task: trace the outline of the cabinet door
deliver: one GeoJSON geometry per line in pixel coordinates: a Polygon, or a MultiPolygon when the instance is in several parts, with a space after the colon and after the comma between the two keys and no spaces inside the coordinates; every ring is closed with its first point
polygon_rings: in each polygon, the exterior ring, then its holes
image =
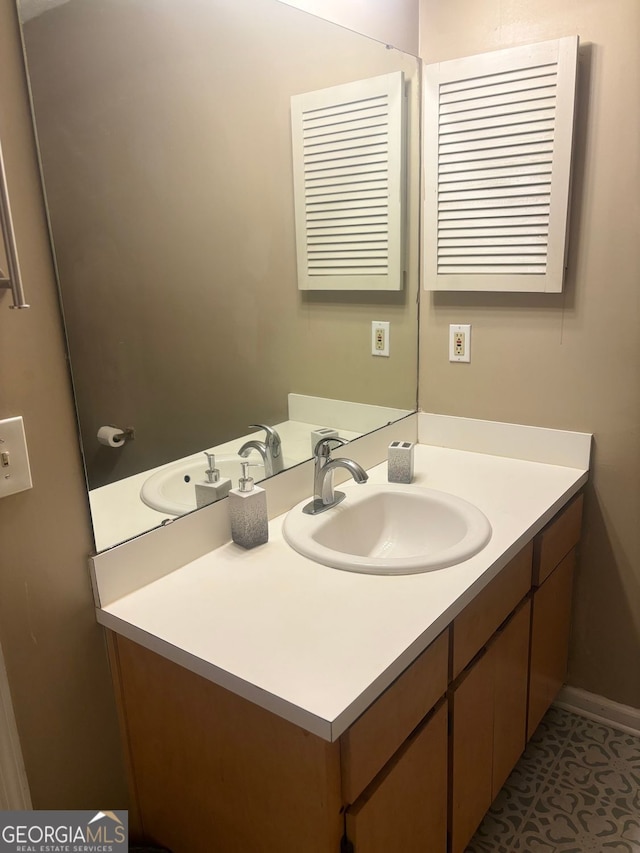
{"type": "Polygon", "coordinates": [[[527,738],[531,737],[563,683],[566,675],[570,629],[572,594],[572,579],[576,558],[575,549],[568,554],[534,594],[533,599],[528,723],[527,738]]]}
{"type": "Polygon", "coordinates": [[[483,654],[463,676],[452,693],[452,794],[450,819],[451,853],[462,853],[525,747],[531,603],[527,599],[494,636],[483,654]]]}
{"type": "Polygon", "coordinates": [[[389,853],[394,850],[408,853],[446,853],[447,807],[447,704],[443,702],[428,721],[407,741],[398,754],[348,810],[346,816],[346,835],[357,853],[389,853]]]}
{"type": "Polygon", "coordinates": [[[112,660],[117,669],[130,759],[144,834],[176,853],[311,853],[337,852],[343,832],[340,796],[339,744],[330,743],[119,635],[112,660]]]}
{"type": "Polygon", "coordinates": [[[464,675],[451,696],[452,725],[451,736],[452,759],[451,768],[451,804],[450,821],[451,853],[462,853],[492,802],[492,775],[494,696],[494,660],[493,649],[491,645],[484,654],[464,675]]]}
{"type": "Polygon", "coordinates": [[[524,750],[526,739],[529,643],[531,603],[528,599],[521,606],[496,638],[494,657],[494,738],[492,784],[492,800],[495,798],[524,750]]]}

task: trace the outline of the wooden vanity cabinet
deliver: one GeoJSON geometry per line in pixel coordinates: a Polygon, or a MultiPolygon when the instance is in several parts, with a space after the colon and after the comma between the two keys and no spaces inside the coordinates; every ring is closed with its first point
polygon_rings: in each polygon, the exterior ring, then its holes
{"type": "Polygon", "coordinates": [[[529,542],[469,604],[452,623],[451,684],[449,692],[450,715],[451,785],[449,817],[450,853],[462,853],[525,745],[529,651],[530,605],[527,598],[531,588],[533,544],[529,542]]]}
{"type": "Polygon", "coordinates": [[[450,690],[450,711],[451,789],[449,825],[452,853],[462,853],[524,749],[526,733],[530,617],[531,605],[528,596],[493,636],[477,657],[454,682],[450,690]]]}
{"type": "Polygon", "coordinates": [[[387,853],[391,850],[401,850],[405,853],[447,853],[447,711],[445,695],[448,682],[449,630],[441,634],[374,704],[344,733],[340,740],[343,801],[345,805],[345,849],[361,853],[387,853]]]}
{"type": "Polygon", "coordinates": [[[445,853],[447,846],[447,707],[444,698],[431,715],[407,741],[394,759],[356,802],[346,810],[346,849],[358,853],[389,853],[394,850],[408,853],[445,853]]]}
{"type": "Polygon", "coordinates": [[[494,670],[494,730],[492,760],[492,780],[491,801],[495,799],[525,748],[527,715],[529,639],[531,616],[531,599],[527,598],[497,634],[493,644],[494,670]]]}
{"type": "Polygon", "coordinates": [[[528,739],[532,735],[563,684],[566,677],[570,632],[572,601],[572,583],[576,560],[576,549],[580,536],[583,502],[583,496],[579,495],[551,521],[536,538],[534,545],[533,586],[533,605],[531,635],[529,704],[528,711],[528,739]]]}
{"type": "Polygon", "coordinates": [[[110,634],[110,654],[130,770],[133,824],[139,814],[140,836],[167,846],[175,853],[385,853],[462,853],[564,680],[568,650],[572,581],[583,504],[581,495],[564,509],[481,590],[448,627],[333,744],[122,637],[110,634]]]}
{"type": "Polygon", "coordinates": [[[387,853],[391,849],[446,853],[447,775],[447,725],[446,700],[449,643],[447,630],[377,699],[336,743],[328,742],[121,636],[111,635],[111,657],[128,749],[131,785],[140,817],[140,836],[169,847],[175,853],[337,853],[357,841],[357,853],[387,853]],[[404,847],[393,847],[400,837],[404,847]]]}
{"type": "Polygon", "coordinates": [[[532,735],[564,683],[567,669],[572,603],[572,582],[576,559],[576,552],[573,548],[533,596],[533,609],[531,638],[530,686],[528,720],[528,739],[532,735]]]}
{"type": "Polygon", "coordinates": [[[452,646],[450,680],[455,680],[470,662],[482,649],[514,610],[531,588],[533,543],[529,542],[500,572],[464,609],[454,620],[452,626],[452,646]]]}
{"type": "Polygon", "coordinates": [[[125,728],[131,792],[140,819],[139,838],[169,848],[174,853],[256,853],[325,853],[339,851],[344,821],[341,813],[339,744],[328,742],[123,637],[113,636],[112,664],[119,684],[123,724],[125,728]]]}
{"type": "Polygon", "coordinates": [[[556,515],[535,538],[534,542],[532,583],[535,588],[540,587],[570,551],[577,546],[580,538],[583,507],[583,495],[579,494],[566,506],[561,509],[556,515]]]}
{"type": "Polygon", "coordinates": [[[449,691],[450,713],[450,756],[449,853],[462,853],[563,683],[566,673],[570,626],[572,578],[581,526],[582,498],[580,494],[550,522],[455,619],[452,626],[451,685],[449,691]]]}
{"type": "Polygon", "coordinates": [[[449,632],[445,630],[352,725],[340,738],[341,768],[341,783],[343,799],[346,804],[353,804],[446,692],[448,680],[449,632]]]}

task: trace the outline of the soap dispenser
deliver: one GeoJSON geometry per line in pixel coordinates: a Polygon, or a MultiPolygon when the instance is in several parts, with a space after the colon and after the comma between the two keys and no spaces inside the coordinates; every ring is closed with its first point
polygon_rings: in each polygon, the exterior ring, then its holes
{"type": "Polygon", "coordinates": [[[215,455],[205,452],[208,462],[208,467],[204,474],[207,476],[207,481],[202,483],[195,483],[196,505],[199,508],[217,501],[225,497],[229,494],[232,485],[231,478],[221,478],[219,469],[215,468],[215,455]]]}
{"type": "Polygon", "coordinates": [[[248,473],[250,463],[242,462],[242,475],[237,489],[232,489],[229,493],[229,511],[233,541],[247,549],[266,543],[268,539],[268,522],[266,493],[264,489],[255,485],[253,480],[248,473]]]}

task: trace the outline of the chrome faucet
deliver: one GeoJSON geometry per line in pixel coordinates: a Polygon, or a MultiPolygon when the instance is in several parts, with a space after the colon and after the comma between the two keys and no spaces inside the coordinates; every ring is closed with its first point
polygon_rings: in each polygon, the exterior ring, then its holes
{"type": "Polygon", "coordinates": [[[248,427],[251,429],[264,429],[266,434],[264,441],[254,440],[250,440],[244,443],[238,452],[241,457],[245,458],[250,454],[251,450],[257,450],[260,454],[263,460],[265,471],[265,476],[269,477],[282,471],[284,466],[282,452],[282,446],[280,437],[275,429],[267,425],[261,424],[255,424],[248,427]]]}
{"type": "Polygon", "coordinates": [[[351,459],[343,457],[332,459],[331,454],[332,444],[337,447],[347,444],[345,440],[337,438],[327,438],[318,440],[314,453],[315,466],[314,471],[314,498],[302,510],[307,514],[318,514],[339,504],[345,497],[345,493],[334,490],[333,473],[336,468],[344,468],[350,473],[356,483],[362,484],[368,480],[368,474],[358,463],[351,459]]]}

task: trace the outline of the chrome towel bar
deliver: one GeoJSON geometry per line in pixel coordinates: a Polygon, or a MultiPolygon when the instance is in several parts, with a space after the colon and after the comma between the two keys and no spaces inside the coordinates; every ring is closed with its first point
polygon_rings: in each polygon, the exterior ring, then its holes
{"type": "Polygon", "coordinates": [[[12,308],[26,308],[30,307],[25,298],[21,279],[9,198],[7,188],[7,184],[1,145],[0,146],[0,225],[4,241],[8,269],[7,276],[0,268],[0,289],[11,289],[13,300],[12,308]]]}

